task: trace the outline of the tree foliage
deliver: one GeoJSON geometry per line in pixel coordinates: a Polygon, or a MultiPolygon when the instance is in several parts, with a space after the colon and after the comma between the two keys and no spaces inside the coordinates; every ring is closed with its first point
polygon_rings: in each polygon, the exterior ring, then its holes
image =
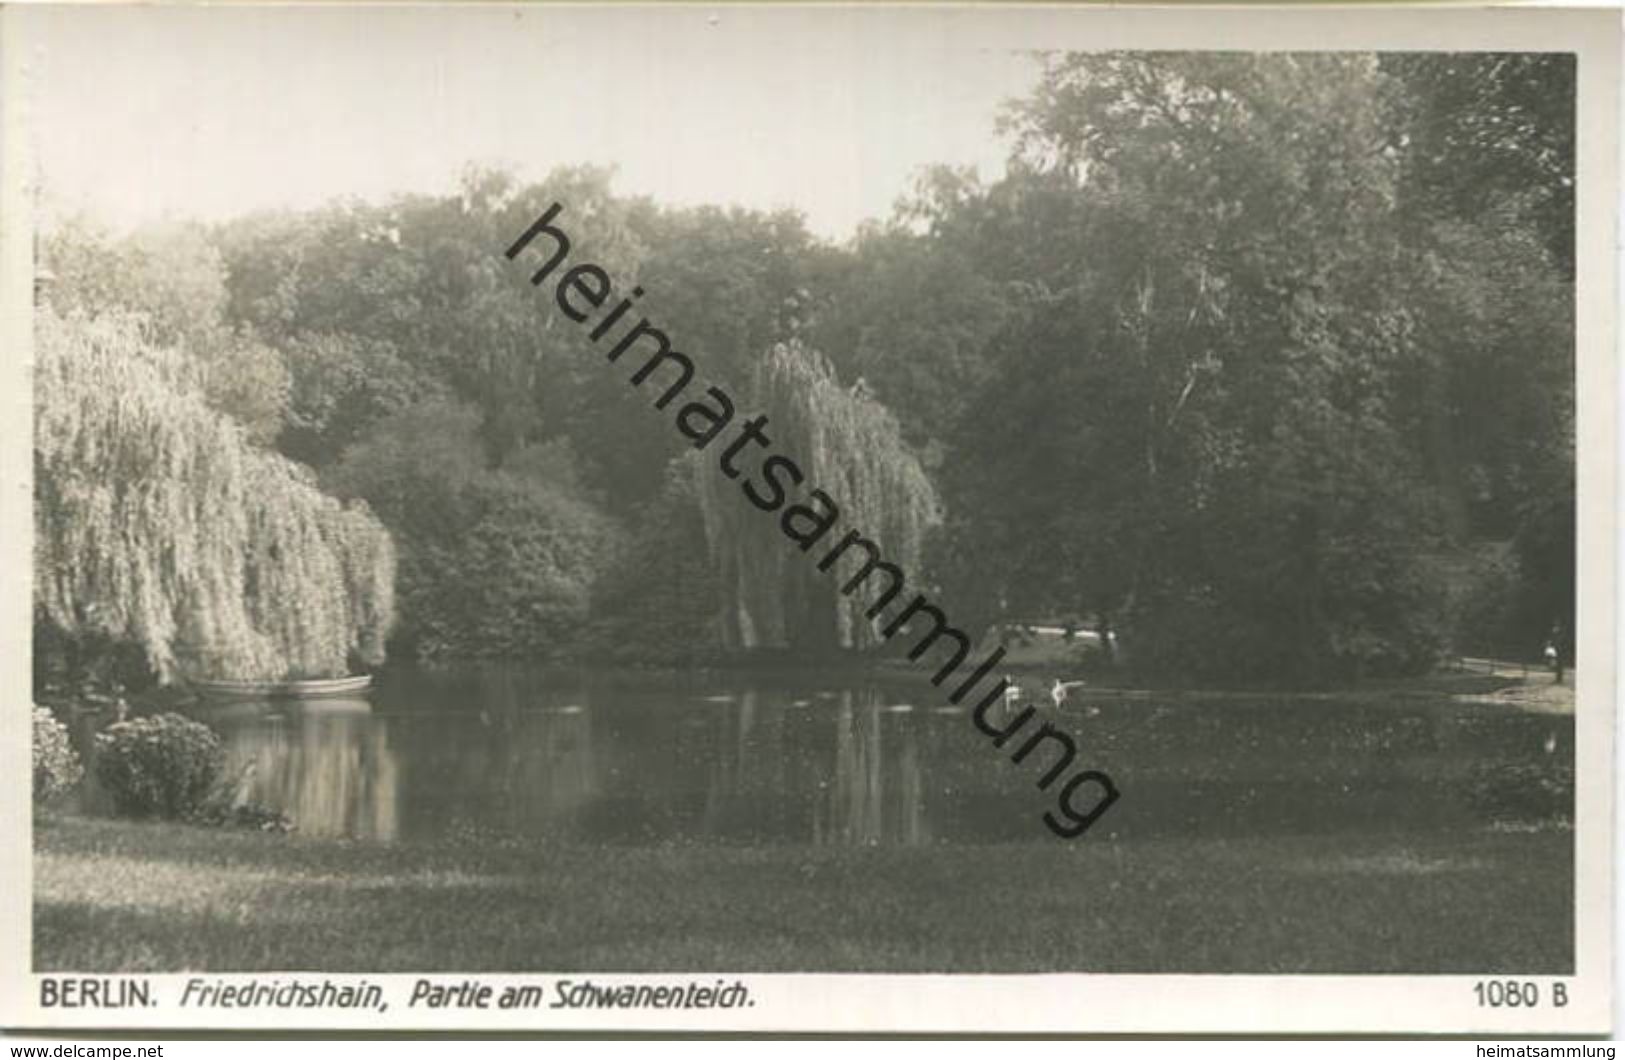
{"type": "Polygon", "coordinates": [[[768,416],[775,450],[793,458],[805,474],[807,489],[823,489],[839,507],[841,528],[825,536],[825,548],[806,555],[786,539],[779,521],[744,503],[737,485],[704,460],[694,460],[701,507],[723,597],[723,641],[733,648],[788,647],[818,652],[834,648],[867,649],[883,642],[874,623],[862,614],[870,602],[859,595],[841,596],[831,574],[816,570],[816,561],[846,528],[856,528],[878,545],[888,560],[909,573],[920,572],[925,537],[941,517],[935,488],[904,441],[894,416],[861,385],[842,386],[827,358],[796,340],[776,345],[758,364],[751,386],[751,406],[768,416]]]}
{"type": "Polygon", "coordinates": [[[1380,56],[1381,67],[1398,83],[1406,110],[1394,121],[1394,140],[1404,146],[1407,163],[1407,207],[1418,217],[1452,216],[1465,221],[1512,205],[1550,255],[1554,266],[1568,279],[1573,277],[1576,98],[1576,59],[1573,54],[1533,52],[1462,52],[1458,53],[1393,53],[1380,56]]]}
{"type": "Polygon", "coordinates": [[[615,552],[619,533],[611,522],[575,493],[573,469],[565,456],[521,450],[501,469],[486,468],[477,411],[455,401],[435,401],[411,407],[381,420],[328,471],[325,482],[340,495],[364,498],[393,529],[400,542],[401,643],[423,657],[556,657],[579,642],[587,623],[593,583],[615,552]]]}
{"type": "Polygon", "coordinates": [[[1416,670],[1447,649],[1534,652],[1553,632],[1568,646],[1574,596],[1573,57],[1547,54],[1137,53],[1048,54],[1035,89],[1005,111],[1010,163],[996,180],[944,167],[927,170],[893,215],[840,246],[819,241],[794,211],[670,207],[613,192],[608,171],[566,167],[533,184],[471,169],[454,192],[151,230],[120,240],[71,226],[46,246],[64,311],[138,314],[148,345],[175,344],[174,384],[372,508],[401,541],[402,645],[427,654],[547,655],[641,643],[663,659],[698,661],[735,648],[872,649],[879,639],[862,608],[779,531],[670,426],[501,249],[555,201],[576,261],[594,261],[695,364],[701,376],[769,416],[768,435],[841,507],[841,526],[865,533],[972,633],[999,619],[1078,618],[1118,631],[1131,662],[1159,673],[1262,680],[1416,670]]]}
{"type": "Polygon", "coordinates": [[[1550,455],[1573,445],[1563,423],[1571,350],[1565,282],[1515,213],[1465,220],[1452,211],[1412,209],[1414,88],[1367,55],[1182,55],[1137,53],[1053,58],[1036,92],[1009,112],[1020,149],[1010,175],[988,190],[939,174],[924,200],[932,237],[955,247],[978,243],[995,275],[1024,283],[1021,308],[988,348],[1000,370],[961,425],[946,465],[952,554],[1008,556],[1002,578],[962,579],[1016,613],[1081,610],[1117,621],[1137,662],[1153,671],[1254,678],[1417,670],[1448,640],[1443,561],[1455,540],[1513,522],[1527,483],[1562,484],[1550,455]]]}
{"type": "Polygon", "coordinates": [[[984,351],[1006,321],[1014,300],[1007,286],[983,270],[974,248],[933,240],[896,225],[861,231],[839,270],[831,270],[829,297],[818,301],[810,331],[816,346],[827,351],[844,378],[860,381],[895,414],[907,441],[931,467],[940,458],[942,441],[978,390],[987,383],[992,369],[984,351]]]}
{"type": "Polygon", "coordinates": [[[695,470],[679,459],[667,466],[663,491],[629,519],[627,539],[594,588],[593,623],[587,650],[594,659],[623,665],[696,667],[722,658],[720,589],[706,537],[695,470]]]}
{"type": "Polygon", "coordinates": [[[91,316],[118,313],[137,321],[146,342],[183,351],[197,365],[200,389],[210,405],[240,423],[254,442],[269,445],[281,431],[291,383],[280,352],[263,342],[251,327],[229,325],[224,317],[229,294],[224,261],[209,232],[198,225],[171,224],[145,228],[119,240],[82,219],[74,219],[51,233],[42,249],[42,259],[52,274],[50,299],[61,313],[91,316]]]}
{"type": "Polygon", "coordinates": [[[206,405],[194,366],[177,353],[146,344],[135,321],[116,315],[59,317],[48,309],[38,315],[35,436],[36,612],[68,637],[97,636],[140,645],[153,672],[167,682],[178,675],[262,679],[347,673],[351,662],[380,663],[393,615],[394,552],[390,537],[363,505],[345,505],[321,493],[297,465],[249,444],[238,427],[206,405]]]}

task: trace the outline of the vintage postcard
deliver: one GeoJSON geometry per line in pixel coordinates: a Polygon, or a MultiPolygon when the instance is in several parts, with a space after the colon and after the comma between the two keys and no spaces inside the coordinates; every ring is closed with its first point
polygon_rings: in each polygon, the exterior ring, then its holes
{"type": "Polygon", "coordinates": [[[16,701],[0,714],[0,1025],[62,1029],[1607,1034],[1611,1024],[1619,13],[1600,9],[1145,9],[1062,6],[20,4],[0,13],[3,168],[0,677],[16,701]]]}

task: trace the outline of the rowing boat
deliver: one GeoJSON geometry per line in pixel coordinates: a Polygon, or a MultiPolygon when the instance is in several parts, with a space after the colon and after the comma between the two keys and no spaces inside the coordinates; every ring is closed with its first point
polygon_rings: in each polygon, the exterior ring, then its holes
{"type": "Polygon", "coordinates": [[[311,698],[352,697],[363,693],[371,687],[372,675],[359,675],[340,678],[282,681],[249,681],[210,679],[192,679],[188,684],[204,698],[226,699],[311,698]]]}

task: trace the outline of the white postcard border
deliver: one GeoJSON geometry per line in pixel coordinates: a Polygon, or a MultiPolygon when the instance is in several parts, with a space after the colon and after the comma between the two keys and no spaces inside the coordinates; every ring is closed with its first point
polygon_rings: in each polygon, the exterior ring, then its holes
{"type": "MultiPolygon", "coordinates": [[[[1578,504],[1578,607],[1576,749],[1576,966],[1574,977],[1514,977],[1567,985],[1568,1006],[1483,1009],[1474,1000],[1473,983],[1503,976],[1001,975],[744,975],[715,970],[691,974],[580,973],[359,975],[290,972],[201,977],[209,981],[373,982],[384,986],[388,1011],[179,1008],[177,1000],[189,975],[96,977],[150,982],[156,1006],[119,1009],[42,1008],[39,975],[32,974],[29,720],[18,702],[0,713],[0,1025],[63,1028],[307,1028],[513,1030],[604,1028],[710,1031],[814,1030],[1149,1033],[1605,1033],[1611,1026],[1614,925],[1612,913],[1618,447],[1619,14],[1615,11],[1509,7],[1168,9],[1047,6],[765,7],[727,5],[730,18],[756,18],[783,47],[800,19],[863,18],[876,33],[905,33],[934,18],[936,31],[973,49],[1450,50],[1569,50],[1579,54],[1577,192],[1578,504]],[[405,1002],[420,977],[447,985],[468,978],[496,987],[570,980],[632,985],[743,980],[755,1006],[725,1010],[412,1010],[405,1002]]],[[[0,549],[14,561],[0,566],[0,683],[20,701],[30,685],[31,307],[29,100],[30,4],[0,11],[0,230],[0,549]]],[[[629,26],[681,18],[706,8],[659,6],[598,9],[597,16],[629,26]]],[[[573,18],[586,7],[531,6],[529,17],[573,18]]]]}

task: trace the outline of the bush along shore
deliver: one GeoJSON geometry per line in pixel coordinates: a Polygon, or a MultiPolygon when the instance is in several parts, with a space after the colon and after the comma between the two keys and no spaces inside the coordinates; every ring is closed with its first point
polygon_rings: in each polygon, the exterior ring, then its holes
{"type": "Polygon", "coordinates": [[[94,768],[87,770],[71,739],[69,727],[49,707],[33,707],[33,792],[37,807],[55,814],[100,807],[118,819],[171,821],[279,832],[291,831],[295,824],[286,814],[248,799],[240,778],[227,774],[225,751],[217,734],[206,724],[172,712],[125,719],[113,719],[93,735],[89,754],[94,768]]]}

